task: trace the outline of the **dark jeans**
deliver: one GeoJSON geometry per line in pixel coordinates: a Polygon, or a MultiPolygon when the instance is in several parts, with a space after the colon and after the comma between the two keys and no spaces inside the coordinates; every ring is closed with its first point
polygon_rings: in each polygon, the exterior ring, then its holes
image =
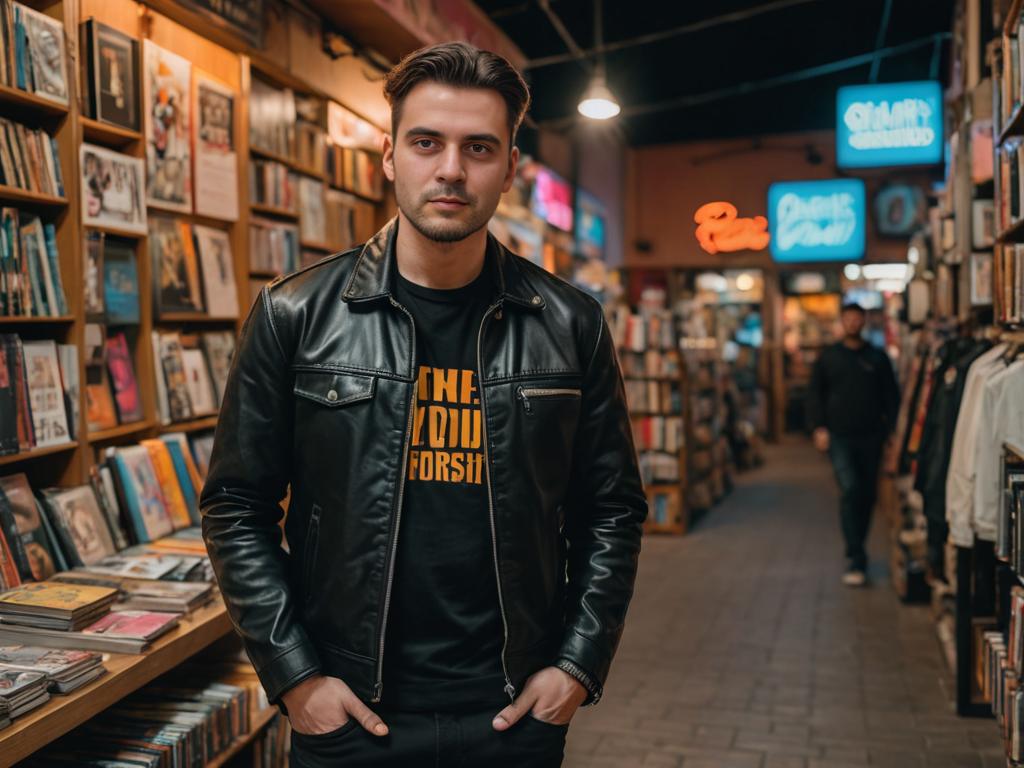
{"type": "Polygon", "coordinates": [[[495,731],[491,724],[497,710],[477,713],[463,714],[420,712],[378,712],[390,729],[386,737],[372,736],[352,719],[336,731],[321,735],[305,735],[292,731],[290,765],[294,768],[439,768],[557,768],[561,766],[568,726],[550,725],[527,715],[505,732],[495,731]]]}
{"type": "Polygon", "coordinates": [[[877,495],[878,476],[884,439],[881,435],[850,436],[846,435],[831,435],[829,452],[840,492],[840,514],[841,526],[846,548],[846,556],[850,561],[851,569],[864,570],[867,564],[865,544],[877,495]]]}

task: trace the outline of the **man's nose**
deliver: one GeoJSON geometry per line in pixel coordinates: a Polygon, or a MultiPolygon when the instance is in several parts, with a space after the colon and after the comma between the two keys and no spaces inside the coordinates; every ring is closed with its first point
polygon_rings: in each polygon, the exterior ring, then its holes
{"type": "Polygon", "coordinates": [[[463,181],[465,177],[465,171],[462,156],[458,146],[448,146],[440,156],[440,163],[437,169],[437,179],[449,183],[454,183],[463,181]]]}

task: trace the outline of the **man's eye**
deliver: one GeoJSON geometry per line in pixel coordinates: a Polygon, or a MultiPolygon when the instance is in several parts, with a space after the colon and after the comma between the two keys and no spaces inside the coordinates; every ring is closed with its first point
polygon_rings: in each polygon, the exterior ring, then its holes
{"type": "Polygon", "coordinates": [[[414,142],[419,148],[428,149],[432,147],[434,143],[431,139],[421,139],[414,142]]]}
{"type": "Polygon", "coordinates": [[[471,144],[469,148],[473,154],[483,154],[489,152],[489,147],[485,145],[481,144],[471,144]]]}

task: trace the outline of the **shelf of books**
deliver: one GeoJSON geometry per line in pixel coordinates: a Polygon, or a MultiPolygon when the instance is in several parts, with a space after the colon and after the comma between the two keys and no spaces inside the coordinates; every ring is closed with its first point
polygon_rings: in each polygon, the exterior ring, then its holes
{"type": "Polygon", "coordinates": [[[610,324],[616,341],[642,477],[648,498],[648,517],[644,527],[647,532],[681,535],[686,533],[689,524],[683,492],[687,482],[685,403],[686,381],[673,317],[671,311],[644,308],[641,313],[632,313],[628,307],[621,306],[614,309],[610,324]]]}
{"type": "Polygon", "coordinates": [[[117,0],[0,0],[0,766],[30,758],[32,764],[74,766],[84,753],[97,760],[114,754],[190,710],[195,728],[210,729],[204,745],[186,730],[157,750],[186,756],[189,765],[237,765],[243,751],[259,765],[280,765],[288,728],[267,701],[246,659],[210,653],[232,635],[199,531],[198,502],[237,337],[255,292],[266,282],[368,238],[382,221],[381,130],[298,79],[251,61],[252,49],[206,38],[201,24],[188,28],[155,10],[168,4],[117,0]]]}

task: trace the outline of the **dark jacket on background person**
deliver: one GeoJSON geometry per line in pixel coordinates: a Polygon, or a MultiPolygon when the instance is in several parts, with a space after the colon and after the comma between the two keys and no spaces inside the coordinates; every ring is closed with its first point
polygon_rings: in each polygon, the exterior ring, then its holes
{"type": "MultiPolygon", "coordinates": [[[[210,469],[201,497],[203,533],[228,611],[271,701],[307,677],[320,672],[343,679],[364,702],[381,699],[385,638],[416,387],[416,339],[411,314],[395,300],[394,220],[365,245],[276,280],[262,290],[243,327],[221,411],[210,469]],[[289,551],[281,548],[281,502],[290,484],[291,493],[285,528],[289,551]]],[[[489,240],[498,289],[475,338],[495,570],[504,629],[505,693],[514,697],[528,676],[549,664],[579,670],[592,684],[588,702],[597,701],[618,643],[633,587],[647,502],[640,478],[621,374],[601,305],[588,295],[489,240]]]]}
{"type": "Polygon", "coordinates": [[[840,342],[825,348],[814,365],[808,396],[808,415],[811,428],[826,427],[833,435],[842,436],[875,435],[886,436],[895,426],[899,405],[899,392],[891,362],[884,351],[868,343],[855,350],[840,342]]]}

